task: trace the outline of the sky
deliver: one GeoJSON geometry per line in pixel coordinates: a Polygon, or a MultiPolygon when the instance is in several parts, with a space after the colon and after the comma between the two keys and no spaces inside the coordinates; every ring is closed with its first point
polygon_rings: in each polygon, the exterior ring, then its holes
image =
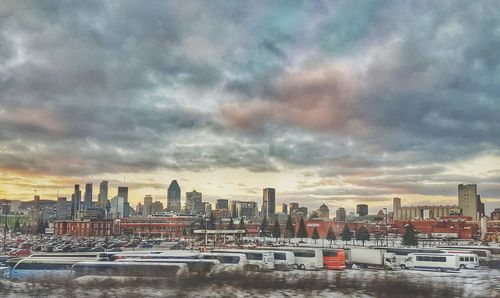
{"type": "Polygon", "coordinates": [[[276,187],[277,204],[296,202],[314,209],[326,202],[332,211],[342,206],[353,212],[356,204],[367,203],[373,213],[384,207],[392,208],[392,197],[401,197],[403,205],[430,204],[457,204],[457,184],[476,183],[488,211],[500,207],[500,83],[500,1],[290,1],[153,1],[4,1],[0,13],[0,198],[30,200],[36,191],[43,199],[54,199],[58,195],[71,197],[73,184],[93,182],[96,201],[99,181],[110,180],[110,198],[120,184],[130,186],[129,201],[135,206],[147,193],[164,202],[169,181],[177,178],[183,193],[195,189],[202,192],[205,200],[214,202],[217,198],[262,201],[262,188],[276,187]]]}

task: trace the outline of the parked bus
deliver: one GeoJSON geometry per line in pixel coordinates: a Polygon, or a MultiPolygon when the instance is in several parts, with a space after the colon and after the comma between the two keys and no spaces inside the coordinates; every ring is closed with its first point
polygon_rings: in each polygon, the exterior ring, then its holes
{"type": "Polygon", "coordinates": [[[188,273],[188,265],[185,263],[172,263],[150,262],[124,262],[102,261],[89,261],[87,262],[78,262],[72,266],[72,273],[75,278],[83,276],[114,276],[159,277],[171,277],[188,273]]]}
{"type": "Polygon", "coordinates": [[[323,252],[322,248],[300,247],[274,247],[270,248],[257,248],[261,250],[284,251],[289,251],[293,252],[294,256],[294,262],[293,268],[303,270],[315,270],[324,268],[323,256],[323,252]]]}
{"type": "Polygon", "coordinates": [[[143,259],[134,258],[130,259],[119,259],[115,262],[134,262],[147,264],[150,263],[182,263],[187,264],[188,272],[191,273],[211,273],[220,269],[220,262],[217,260],[195,259],[181,259],[183,258],[175,259],[170,258],[168,259],[143,259]]]}
{"type": "Polygon", "coordinates": [[[400,267],[403,269],[431,270],[434,270],[439,272],[444,271],[458,271],[460,268],[460,262],[458,254],[435,253],[412,253],[407,255],[407,259],[401,263],[400,267]]]}
{"type": "Polygon", "coordinates": [[[323,257],[323,267],[329,270],[344,270],[346,267],[346,255],[344,249],[324,248],[322,249],[323,257]]]}
{"type": "Polygon", "coordinates": [[[393,253],[395,254],[396,266],[400,266],[401,262],[405,261],[407,258],[408,254],[413,253],[443,253],[444,251],[440,249],[426,248],[405,248],[383,247],[373,247],[373,249],[382,250],[384,250],[389,253],[393,253]]]}
{"type": "Polygon", "coordinates": [[[221,269],[226,270],[242,270],[246,268],[248,264],[248,262],[245,254],[241,253],[226,253],[210,252],[205,253],[201,253],[199,256],[200,259],[211,260],[218,260],[220,263],[221,269]]]}
{"type": "Polygon", "coordinates": [[[12,268],[9,274],[10,278],[15,278],[20,279],[42,277],[62,277],[67,276],[70,271],[72,266],[76,263],[83,260],[80,258],[25,258],[18,261],[12,268]]]}
{"type": "Polygon", "coordinates": [[[484,261],[485,262],[491,258],[491,251],[487,249],[481,248],[475,248],[472,246],[448,246],[446,247],[442,246],[444,247],[439,247],[439,249],[448,250],[455,250],[466,251],[477,255],[480,261],[484,261]]]}
{"type": "Polygon", "coordinates": [[[211,252],[228,253],[241,253],[246,255],[247,260],[248,264],[246,265],[246,269],[257,271],[270,270],[274,269],[274,254],[269,251],[252,250],[236,249],[216,249],[211,252]]]}
{"type": "Polygon", "coordinates": [[[174,251],[172,252],[168,252],[151,254],[147,253],[135,253],[131,254],[127,253],[120,253],[106,256],[99,259],[100,260],[106,260],[113,261],[123,259],[181,259],[199,259],[200,253],[191,252],[187,251],[174,251]]]}

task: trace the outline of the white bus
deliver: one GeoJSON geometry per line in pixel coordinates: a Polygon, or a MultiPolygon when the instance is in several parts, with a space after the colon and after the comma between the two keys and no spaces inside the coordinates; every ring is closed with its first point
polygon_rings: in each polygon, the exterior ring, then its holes
{"type": "MultiPolygon", "coordinates": [[[[323,252],[322,248],[297,247],[274,247],[272,248],[266,248],[275,251],[289,251],[293,252],[294,256],[294,261],[293,268],[303,270],[315,270],[324,268],[323,256],[323,252]]],[[[265,248],[257,248],[260,249],[267,249],[265,248]]]]}
{"type": "Polygon", "coordinates": [[[172,263],[150,262],[125,262],[103,261],[90,261],[88,262],[80,262],[73,265],[72,270],[73,277],[77,278],[83,276],[122,276],[145,277],[172,277],[188,273],[188,265],[185,263],[172,263]]]}
{"type": "Polygon", "coordinates": [[[210,252],[205,253],[201,253],[199,256],[200,259],[211,260],[219,260],[221,269],[226,270],[242,270],[246,268],[248,264],[248,262],[245,254],[241,253],[230,253],[210,252]]]}
{"type": "Polygon", "coordinates": [[[478,257],[476,254],[464,253],[458,253],[460,262],[460,266],[459,264],[460,269],[478,269],[479,265],[479,262],[478,257]]]}
{"type": "Polygon", "coordinates": [[[431,270],[434,270],[439,272],[444,271],[457,271],[460,269],[459,254],[435,253],[410,253],[405,261],[401,262],[400,267],[403,269],[431,270]]]}
{"type": "Polygon", "coordinates": [[[115,262],[127,262],[142,263],[146,264],[151,263],[182,263],[187,264],[188,271],[191,273],[211,273],[215,271],[219,271],[221,269],[220,266],[221,263],[217,260],[197,259],[189,259],[185,258],[173,259],[170,258],[166,259],[132,259],[119,259],[115,262]]]}
{"type": "Polygon", "coordinates": [[[267,251],[253,250],[235,249],[216,249],[211,252],[228,253],[238,253],[245,254],[247,261],[246,269],[259,271],[264,270],[274,270],[274,253],[267,251]]]}

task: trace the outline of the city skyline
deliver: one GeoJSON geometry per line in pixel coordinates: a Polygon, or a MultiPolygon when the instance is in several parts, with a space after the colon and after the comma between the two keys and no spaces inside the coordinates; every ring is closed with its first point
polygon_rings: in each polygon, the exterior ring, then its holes
{"type": "Polygon", "coordinates": [[[129,203],[134,206],[148,193],[166,205],[167,187],[172,180],[178,180],[183,193],[197,189],[206,201],[215,202],[217,198],[262,202],[262,189],[269,187],[276,188],[276,204],[295,202],[315,208],[324,203],[334,210],[340,207],[355,211],[357,204],[368,204],[371,211],[392,206],[392,198],[401,197],[407,205],[444,205],[457,203],[457,184],[475,183],[488,212],[500,206],[500,90],[497,85],[500,57],[497,53],[500,4],[494,2],[444,1],[430,5],[426,3],[361,1],[307,2],[288,1],[232,3],[212,1],[199,5],[195,2],[75,2],[71,4],[5,1],[0,18],[0,199],[33,199],[34,191],[44,199],[56,199],[57,193],[70,199],[77,183],[84,201],[85,183],[94,183],[93,200],[97,201],[99,182],[109,180],[109,198],[115,197],[117,186],[128,186],[129,203]]]}

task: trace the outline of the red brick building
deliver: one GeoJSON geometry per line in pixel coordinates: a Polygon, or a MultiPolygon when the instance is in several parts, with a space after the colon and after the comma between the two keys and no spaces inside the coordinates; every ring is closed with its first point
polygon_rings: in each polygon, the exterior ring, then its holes
{"type": "Polygon", "coordinates": [[[201,220],[195,217],[186,217],[180,216],[178,217],[149,217],[127,218],[116,219],[114,223],[114,228],[117,233],[121,233],[127,235],[131,235],[145,237],[160,237],[164,238],[173,237],[179,237],[187,234],[194,224],[195,224],[201,220]]]}
{"type": "Polygon", "coordinates": [[[113,236],[113,220],[99,220],[77,221],[71,221],[63,220],[61,221],[56,221],[54,224],[54,235],[59,236],[63,235],[92,237],[95,236],[113,236]]]}

